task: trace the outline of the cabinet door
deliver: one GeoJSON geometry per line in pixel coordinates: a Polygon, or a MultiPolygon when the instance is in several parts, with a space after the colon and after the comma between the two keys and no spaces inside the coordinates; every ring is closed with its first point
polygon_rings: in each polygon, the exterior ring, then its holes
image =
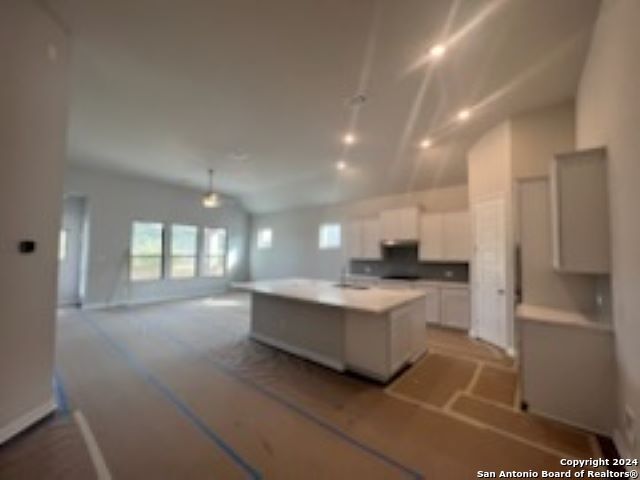
{"type": "Polygon", "coordinates": [[[371,219],[362,220],[362,240],[363,258],[374,260],[382,259],[380,228],[380,222],[376,217],[371,219]]]}
{"type": "Polygon", "coordinates": [[[397,230],[397,217],[394,210],[386,210],[381,212],[380,219],[380,228],[381,232],[382,240],[396,240],[397,230]]]}
{"type": "Polygon", "coordinates": [[[362,250],[362,222],[358,220],[355,220],[348,223],[347,228],[346,249],[348,258],[361,258],[363,253],[362,250]]]}
{"type": "Polygon", "coordinates": [[[444,251],[442,225],[442,214],[427,214],[422,216],[421,221],[420,241],[419,254],[420,260],[442,260],[444,257],[444,251]]]}
{"type": "Polygon", "coordinates": [[[448,260],[465,261],[469,261],[471,257],[471,240],[470,217],[468,211],[461,211],[444,214],[442,223],[443,233],[443,239],[444,259],[448,260]]]}
{"type": "Polygon", "coordinates": [[[390,366],[390,372],[394,372],[407,361],[411,357],[413,352],[412,345],[412,307],[410,305],[400,308],[391,312],[389,319],[389,326],[390,356],[389,360],[390,366]]]}
{"type": "Polygon", "coordinates": [[[426,324],[432,324],[437,325],[441,323],[440,306],[440,293],[438,287],[424,287],[425,297],[425,318],[426,324]]]}
{"type": "Polygon", "coordinates": [[[408,207],[410,208],[401,209],[398,216],[400,223],[400,240],[419,240],[419,210],[414,207],[408,207]]]}
{"type": "Polygon", "coordinates": [[[468,330],[470,327],[470,304],[469,291],[465,288],[449,288],[443,287],[441,290],[441,312],[442,324],[446,326],[468,330]]]}

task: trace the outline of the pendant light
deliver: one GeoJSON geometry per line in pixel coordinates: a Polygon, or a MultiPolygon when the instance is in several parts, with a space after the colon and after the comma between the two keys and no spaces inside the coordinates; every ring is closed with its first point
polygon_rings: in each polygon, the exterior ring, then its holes
{"type": "Polygon", "coordinates": [[[209,189],[206,194],[202,198],[202,203],[203,207],[208,208],[215,208],[219,206],[219,195],[213,191],[213,169],[208,169],[209,181],[209,189]]]}

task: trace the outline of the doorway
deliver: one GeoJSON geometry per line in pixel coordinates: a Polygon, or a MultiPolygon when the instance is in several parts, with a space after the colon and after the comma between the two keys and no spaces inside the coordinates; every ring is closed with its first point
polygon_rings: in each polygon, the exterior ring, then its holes
{"type": "Polygon", "coordinates": [[[508,337],[510,316],[508,313],[509,297],[507,289],[507,250],[508,240],[507,236],[505,199],[500,196],[473,204],[473,234],[474,246],[472,270],[473,293],[472,297],[473,331],[474,336],[505,349],[509,348],[508,337]]]}
{"type": "Polygon", "coordinates": [[[85,252],[86,244],[85,240],[87,227],[86,218],[86,200],[84,196],[65,196],[63,203],[63,212],[60,232],[58,258],[59,265],[58,274],[58,306],[80,306],[82,302],[86,253],[85,252]]]}

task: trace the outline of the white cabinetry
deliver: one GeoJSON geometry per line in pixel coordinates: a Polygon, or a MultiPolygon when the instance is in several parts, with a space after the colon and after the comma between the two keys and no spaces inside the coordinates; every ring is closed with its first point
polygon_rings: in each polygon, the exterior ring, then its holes
{"type": "Polygon", "coordinates": [[[468,285],[460,283],[434,282],[419,282],[415,287],[424,291],[426,295],[424,299],[425,303],[425,320],[428,325],[437,325],[466,330],[470,329],[470,295],[468,285]]]}
{"type": "Polygon", "coordinates": [[[426,295],[425,298],[425,306],[426,324],[440,324],[440,288],[433,286],[424,286],[423,289],[426,295]]]}
{"type": "Polygon", "coordinates": [[[551,190],[554,254],[553,258],[554,268],[559,271],[571,273],[609,273],[610,266],[609,209],[607,175],[606,152],[604,148],[593,149],[556,155],[551,168],[551,190]]]}
{"type": "Polygon", "coordinates": [[[377,217],[362,219],[356,219],[349,222],[347,230],[347,254],[349,258],[374,260],[382,258],[380,243],[380,222],[377,217]]]}
{"type": "Polygon", "coordinates": [[[408,207],[382,211],[380,218],[381,234],[383,241],[406,241],[408,240],[415,241],[419,240],[419,224],[420,212],[418,207],[408,207]]]}
{"type": "Polygon", "coordinates": [[[444,213],[431,213],[421,216],[420,235],[420,248],[419,255],[421,261],[469,261],[471,256],[471,242],[470,219],[468,211],[444,213]]]}
{"type": "Polygon", "coordinates": [[[448,327],[463,329],[468,330],[470,327],[470,300],[468,288],[441,288],[440,297],[440,314],[441,324],[448,327]]]}
{"type": "Polygon", "coordinates": [[[536,306],[520,305],[516,312],[519,324],[521,397],[524,404],[533,413],[609,436],[615,421],[616,362],[613,332],[611,326],[576,313],[536,306]]]}
{"type": "Polygon", "coordinates": [[[444,237],[442,233],[443,227],[442,214],[424,214],[421,219],[420,241],[419,254],[420,260],[440,260],[444,258],[444,237]]]}

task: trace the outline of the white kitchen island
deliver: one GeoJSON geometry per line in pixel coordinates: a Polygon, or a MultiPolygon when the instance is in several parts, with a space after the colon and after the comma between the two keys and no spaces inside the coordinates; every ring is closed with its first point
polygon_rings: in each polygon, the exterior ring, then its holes
{"type": "Polygon", "coordinates": [[[404,366],[414,361],[426,351],[425,334],[425,310],[424,293],[418,290],[370,287],[363,289],[340,286],[336,282],[302,279],[284,279],[235,284],[236,288],[252,292],[251,319],[251,338],[340,371],[349,370],[383,382],[387,381],[404,366]]]}

